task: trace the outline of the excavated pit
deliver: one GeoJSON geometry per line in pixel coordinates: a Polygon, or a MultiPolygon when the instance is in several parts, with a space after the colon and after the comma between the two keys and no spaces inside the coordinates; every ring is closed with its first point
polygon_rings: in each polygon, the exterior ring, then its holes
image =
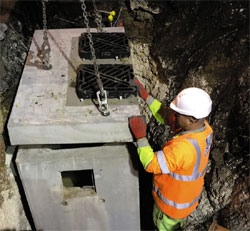
{"type": "MultiPolygon", "coordinates": [[[[118,11],[122,8],[120,19],[124,24],[133,60],[134,76],[140,79],[152,95],[164,103],[169,104],[179,90],[188,86],[201,87],[209,93],[213,101],[213,109],[209,121],[214,130],[214,140],[201,201],[197,209],[185,222],[186,230],[207,230],[213,221],[231,230],[250,230],[250,221],[249,212],[250,208],[249,153],[249,100],[248,61],[249,23],[248,3],[243,1],[236,1],[205,2],[201,1],[191,2],[168,1],[167,3],[152,1],[140,1],[135,0],[128,2],[114,2],[98,3],[98,8],[118,11]]],[[[27,222],[23,218],[24,213],[20,201],[20,197],[14,183],[7,176],[10,170],[4,166],[5,148],[9,146],[7,131],[4,127],[23,67],[34,30],[42,28],[41,4],[37,1],[19,1],[14,5],[4,1],[1,5],[1,18],[8,27],[5,39],[0,42],[1,50],[1,60],[0,64],[1,82],[0,90],[1,98],[1,143],[0,206],[6,214],[13,214],[12,218],[5,216],[0,212],[0,229],[27,229],[27,222]],[[17,204],[19,213],[11,212],[17,204]]],[[[83,27],[81,8],[79,3],[55,2],[49,2],[47,8],[48,28],[76,28],[83,27]]],[[[146,173],[140,165],[141,226],[143,230],[153,230],[151,217],[153,201],[151,194],[151,174],[146,173]]],[[[168,138],[169,134],[169,127],[158,124],[152,116],[142,101],[141,106],[142,113],[146,115],[148,123],[148,139],[154,150],[159,150],[168,138]]],[[[95,26],[94,19],[91,15],[90,25],[95,26]]],[[[106,26],[110,25],[105,16],[103,21],[106,26]]],[[[89,2],[86,8],[92,11],[92,6],[89,2]]]]}

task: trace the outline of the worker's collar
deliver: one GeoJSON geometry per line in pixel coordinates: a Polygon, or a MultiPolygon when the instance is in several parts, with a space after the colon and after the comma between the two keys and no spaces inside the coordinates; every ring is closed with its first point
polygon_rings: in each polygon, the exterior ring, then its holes
{"type": "Polygon", "coordinates": [[[204,124],[204,126],[198,129],[191,130],[187,131],[180,132],[179,135],[181,135],[189,133],[195,133],[204,131],[206,128],[206,124],[204,124]]]}

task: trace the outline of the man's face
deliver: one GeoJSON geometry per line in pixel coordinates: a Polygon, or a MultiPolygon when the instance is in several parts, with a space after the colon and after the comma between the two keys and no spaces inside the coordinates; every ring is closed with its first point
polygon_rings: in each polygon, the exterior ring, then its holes
{"type": "Polygon", "coordinates": [[[179,112],[175,112],[175,116],[178,128],[179,127],[180,127],[185,130],[189,130],[190,122],[190,116],[186,116],[178,113],[179,112]]]}

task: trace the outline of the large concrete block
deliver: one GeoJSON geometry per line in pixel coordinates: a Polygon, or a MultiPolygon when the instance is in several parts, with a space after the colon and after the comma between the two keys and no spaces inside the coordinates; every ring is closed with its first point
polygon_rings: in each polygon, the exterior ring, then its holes
{"type": "Polygon", "coordinates": [[[33,148],[20,147],[18,151],[16,161],[18,169],[32,214],[35,225],[37,230],[140,230],[139,207],[139,194],[138,171],[136,168],[138,159],[134,162],[131,157],[137,157],[136,150],[131,151],[128,144],[121,144],[117,145],[105,145],[93,147],[66,149],[33,148]]]}
{"type": "MultiPolygon", "coordinates": [[[[88,100],[80,102],[75,91],[76,73],[79,65],[85,63],[90,63],[93,61],[81,60],[78,54],[78,38],[86,29],[59,29],[55,30],[48,30],[48,37],[51,48],[50,59],[52,66],[52,70],[43,70],[42,63],[40,57],[41,50],[40,49],[43,42],[43,31],[39,30],[35,31],[32,42],[15,99],[8,124],[8,128],[10,139],[12,145],[37,144],[79,143],[131,142],[132,138],[128,126],[128,117],[132,115],[139,115],[139,109],[137,101],[134,97],[122,101],[116,100],[108,100],[109,108],[111,114],[107,117],[103,117],[92,102],[88,100]]],[[[114,63],[112,64],[130,63],[130,59],[122,60],[98,60],[98,63],[114,63]]],[[[124,33],[124,28],[103,28],[107,32],[117,32],[124,33]]],[[[97,29],[91,29],[94,33],[97,29]]]]}

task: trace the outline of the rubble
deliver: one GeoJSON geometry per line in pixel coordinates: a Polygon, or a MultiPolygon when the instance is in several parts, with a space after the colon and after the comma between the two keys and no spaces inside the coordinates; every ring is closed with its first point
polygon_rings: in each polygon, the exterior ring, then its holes
{"type": "MultiPolygon", "coordinates": [[[[214,130],[214,137],[209,166],[205,179],[205,184],[200,203],[195,212],[185,220],[186,230],[207,230],[213,221],[231,230],[250,231],[249,202],[249,117],[248,56],[248,6],[247,2],[230,2],[224,1],[210,2],[198,1],[192,2],[168,1],[167,3],[142,0],[131,0],[129,10],[124,3],[121,18],[124,24],[129,39],[134,66],[135,76],[142,81],[146,88],[153,96],[164,103],[169,104],[180,90],[188,86],[201,87],[211,95],[213,102],[213,110],[211,115],[208,119],[214,130]]],[[[33,30],[41,27],[41,20],[34,21],[35,16],[25,17],[21,20],[14,18],[7,23],[8,29],[5,33],[5,38],[0,42],[1,48],[0,71],[1,77],[0,93],[1,97],[2,135],[1,143],[4,144],[7,134],[3,132],[6,119],[24,64],[33,30]],[[30,30],[26,29],[28,24],[32,25],[30,30]]],[[[160,124],[152,117],[145,104],[141,101],[141,112],[147,116],[149,142],[155,150],[160,149],[169,136],[169,127],[160,124]]],[[[76,15],[67,16],[53,10],[58,10],[58,3],[52,2],[48,18],[51,26],[68,28],[74,26],[78,27],[82,25],[79,10],[76,3],[71,10],[76,9],[76,15]],[[57,21],[51,16],[56,13],[58,17],[71,21],[57,21]]],[[[142,173],[145,182],[141,182],[144,190],[144,203],[148,203],[148,207],[144,204],[141,213],[145,213],[142,226],[143,229],[152,229],[151,216],[151,189],[150,174],[142,173]]],[[[22,225],[18,225],[23,218],[22,206],[15,210],[18,212],[15,226],[5,215],[4,228],[10,229],[17,227],[21,228],[26,227],[26,220],[22,225]]],[[[16,187],[10,184],[10,180],[4,180],[4,186],[0,187],[0,205],[6,209],[6,203],[13,204],[8,200],[6,188],[16,187]]],[[[10,179],[2,174],[6,174],[6,168],[1,168],[0,179],[10,179]]],[[[40,13],[37,1],[32,3],[40,13]]],[[[17,193],[11,200],[19,200],[17,193]]],[[[118,12],[121,6],[116,4],[118,12]]],[[[2,160],[5,155],[1,154],[2,160]]]]}

